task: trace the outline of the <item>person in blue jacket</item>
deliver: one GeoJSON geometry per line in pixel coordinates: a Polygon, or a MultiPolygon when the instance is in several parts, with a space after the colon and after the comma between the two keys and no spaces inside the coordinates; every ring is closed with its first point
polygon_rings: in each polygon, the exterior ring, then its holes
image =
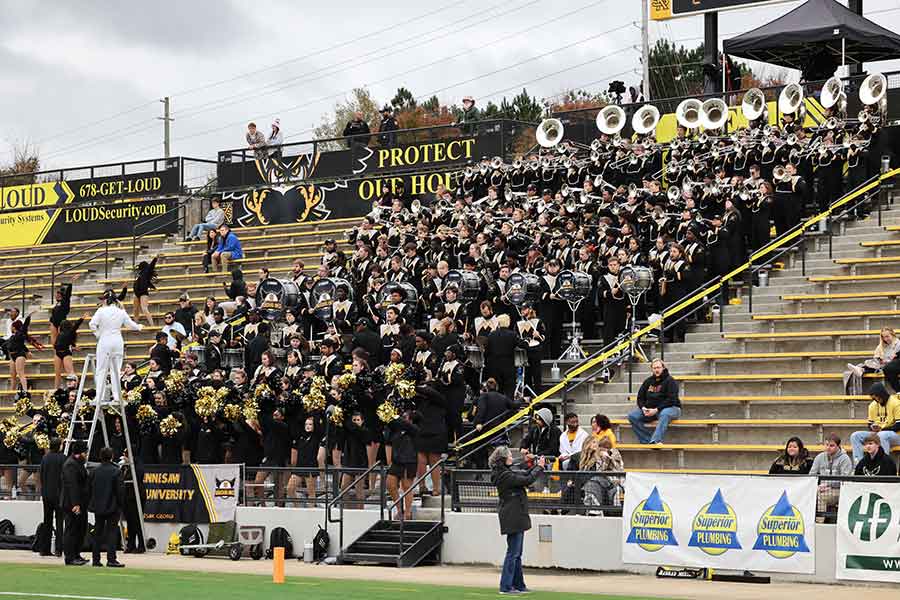
{"type": "Polygon", "coordinates": [[[212,262],[214,271],[227,271],[229,261],[243,259],[243,254],[242,247],[238,238],[235,233],[231,231],[227,225],[223,224],[218,229],[220,236],[217,247],[212,255],[212,262]]]}

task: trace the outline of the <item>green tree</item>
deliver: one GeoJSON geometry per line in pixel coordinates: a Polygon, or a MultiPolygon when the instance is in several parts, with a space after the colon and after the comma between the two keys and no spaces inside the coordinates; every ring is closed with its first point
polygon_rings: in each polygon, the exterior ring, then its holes
{"type": "MultiPolygon", "coordinates": [[[[315,138],[320,139],[341,137],[345,126],[353,117],[356,112],[362,112],[364,120],[368,123],[372,132],[376,131],[380,120],[380,107],[378,101],[372,98],[368,88],[355,88],[349,99],[335,104],[333,113],[323,116],[321,124],[314,130],[315,138]]],[[[338,141],[324,142],[322,150],[335,150],[340,149],[344,146],[338,141]]]]}
{"type": "Polygon", "coordinates": [[[482,113],[482,118],[484,119],[503,118],[502,109],[491,101],[488,101],[487,105],[483,108],[482,113]]]}
{"type": "Polygon", "coordinates": [[[655,99],[695,95],[703,92],[703,44],[691,50],[675,45],[667,40],[659,39],[649,52],[651,98],[655,99]]]}
{"type": "Polygon", "coordinates": [[[436,95],[433,96],[421,104],[421,107],[427,112],[436,114],[440,111],[441,107],[440,101],[436,95]]]}
{"type": "Polygon", "coordinates": [[[394,97],[391,101],[391,105],[394,107],[395,111],[400,112],[415,109],[417,105],[415,98],[410,90],[404,87],[399,87],[394,97]]]}
{"type": "Polygon", "coordinates": [[[544,108],[543,104],[533,97],[528,94],[527,90],[523,88],[522,92],[513,98],[511,104],[512,114],[506,114],[506,118],[515,119],[523,121],[534,122],[540,121],[544,112],[544,108]]]}

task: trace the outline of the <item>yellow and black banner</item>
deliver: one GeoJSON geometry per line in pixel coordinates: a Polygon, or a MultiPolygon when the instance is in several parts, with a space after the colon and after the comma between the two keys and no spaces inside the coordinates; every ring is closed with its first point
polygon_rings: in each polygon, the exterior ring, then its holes
{"type": "Polygon", "coordinates": [[[650,18],[654,20],[663,20],[675,17],[691,16],[709,12],[718,12],[741,8],[748,8],[757,6],[787,2],[792,0],[650,0],[650,18]]]}
{"type": "MultiPolygon", "coordinates": [[[[136,222],[160,215],[175,209],[177,198],[164,198],[156,200],[141,200],[117,202],[100,205],[83,205],[63,203],[51,203],[49,199],[42,209],[0,212],[0,248],[8,248],[56,243],[124,237],[131,234],[133,226],[136,222]]],[[[177,223],[172,223],[170,227],[162,227],[161,233],[174,233],[177,229],[177,223]]],[[[66,184],[52,184],[61,187],[66,184]]]]}
{"type": "Polygon", "coordinates": [[[149,465],[144,468],[143,482],[144,492],[143,509],[145,522],[207,523],[234,520],[240,486],[240,465],[193,465],[149,465]]]}

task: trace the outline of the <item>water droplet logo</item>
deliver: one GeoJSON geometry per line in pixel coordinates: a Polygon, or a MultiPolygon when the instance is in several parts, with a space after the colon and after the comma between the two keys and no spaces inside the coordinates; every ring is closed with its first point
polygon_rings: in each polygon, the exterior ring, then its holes
{"type": "Polygon", "coordinates": [[[742,549],[737,537],[737,517],[732,507],[725,502],[721,490],[718,488],[711,502],[703,506],[694,518],[692,525],[692,534],[688,545],[699,549],[710,556],[719,556],[731,549],[742,549]]]}
{"type": "Polygon", "coordinates": [[[773,557],[779,559],[787,559],[799,552],[810,552],[804,537],[805,533],[805,525],[800,511],[790,503],[784,490],[777,503],[766,510],[758,522],[757,529],[758,537],[752,549],[757,550],[763,550],[773,557]]]}
{"type": "Polygon", "coordinates": [[[673,517],[670,508],[662,499],[656,487],[654,487],[650,495],[644,500],[639,503],[632,513],[630,520],[631,530],[625,543],[636,544],[645,551],[652,552],[658,551],[665,546],[679,546],[673,534],[673,517]]]}

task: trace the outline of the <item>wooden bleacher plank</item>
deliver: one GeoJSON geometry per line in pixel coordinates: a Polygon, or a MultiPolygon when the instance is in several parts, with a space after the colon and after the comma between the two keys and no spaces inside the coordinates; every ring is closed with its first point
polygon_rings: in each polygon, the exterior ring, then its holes
{"type": "Polygon", "coordinates": [[[872,264],[891,263],[896,263],[900,262],[900,256],[895,257],[862,257],[850,258],[834,259],[834,263],[840,265],[848,266],[872,264]]]}
{"type": "Polygon", "coordinates": [[[900,273],[887,273],[885,274],[848,275],[825,276],[807,277],[808,281],[816,283],[844,282],[865,281],[872,281],[892,279],[896,279],[900,278],[900,273]]]}
{"type": "MultiPolygon", "coordinates": [[[[244,254],[271,250],[284,249],[285,243],[278,243],[269,245],[253,245],[243,248],[244,254]]],[[[170,258],[195,257],[200,255],[201,250],[189,250],[178,252],[165,252],[165,258],[170,258]]],[[[290,248],[299,248],[318,247],[322,245],[322,241],[317,241],[297,242],[290,244],[290,248]]],[[[351,250],[347,240],[336,240],[338,248],[347,251],[351,250]]]]}
{"type": "MultiPolygon", "coordinates": [[[[872,399],[867,395],[769,395],[737,396],[733,395],[723,396],[709,395],[711,396],[683,396],[679,398],[682,403],[712,403],[735,402],[777,402],[786,404],[800,402],[810,402],[853,401],[868,402],[872,399]]],[[[636,402],[636,396],[629,396],[629,401],[636,402]]]]}
{"type": "MultiPolygon", "coordinates": [[[[36,273],[27,273],[28,278],[51,278],[53,274],[49,270],[36,273]]],[[[69,278],[86,274],[90,271],[87,269],[73,269],[65,273],[66,277],[69,278]]],[[[13,280],[22,278],[22,273],[16,273],[12,274],[0,275],[0,280],[13,280]]],[[[44,265],[45,269],[48,265],[44,265]]]]}
{"type": "MultiPolygon", "coordinates": [[[[731,452],[769,452],[778,454],[784,451],[784,444],[726,444],[710,443],[706,444],[684,443],[642,444],[620,443],[615,446],[618,450],[640,451],[669,450],[704,451],[731,452]]],[[[816,453],[824,451],[824,445],[806,445],[807,450],[816,453]]],[[[900,446],[896,446],[891,450],[896,453],[900,452],[900,446]]],[[[848,444],[843,448],[849,453],[852,449],[848,444]]]]}
{"type": "Polygon", "coordinates": [[[866,241],[860,242],[860,247],[872,247],[876,248],[881,247],[885,247],[900,246],[900,240],[881,240],[877,241],[866,241]]]}
{"type": "MultiPolygon", "coordinates": [[[[347,228],[338,228],[334,229],[301,231],[296,231],[283,233],[245,236],[241,234],[241,229],[235,230],[241,243],[243,244],[249,241],[270,240],[282,238],[322,236],[329,235],[345,235],[347,232],[347,228]]],[[[181,241],[175,242],[179,246],[201,246],[206,244],[205,240],[201,239],[194,241],[181,241]]]]}
{"type": "MultiPolygon", "coordinates": [[[[51,243],[27,246],[0,248],[0,258],[4,258],[6,253],[14,254],[28,250],[58,247],[75,248],[76,250],[82,246],[88,246],[97,242],[99,240],[89,240],[91,241],[68,242],[63,242],[51,243]]],[[[121,242],[125,241],[130,242],[134,239],[130,235],[121,237],[109,238],[109,242],[121,242]]],[[[165,237],[165,234],[154,234],[141,237],[141,240],[161,239],[165,237]]],[[[70,253],[67,249],[60,254],[66,255],[70,253]]],[[[57,253],[53,255],[58,255],[61,253],[57,253]]],[[[34,256],[32,253],[28,256],[34,256]]]]}
{"type": "Polygon", "coordinates": [[[900,289],[893,291],[863,292],[831,293],[833,294],[808,294],[786,295],[781,296],[781,300],[790,301],[821,300],[856,299],[872,299],[900,297],[900,289]]]}
{"type": "Polygon", "coordinates": [[[727,333],[723,334],[723,339],[730,339],[739,340],[746,339],[750,340],[763,339],[787,339],[800,338],[823,337],[876,336],[880,334],[880,330],[830,330],[828,331],[812,331],[772,333],[768,332],[745,332],[727,333]]]}
{"type": "Polygon", "coordinates": [[[838,318],[856,318],[880,316],[895,316],[900,315],[900,310],[889,310],[853,311],[845,311],[810,313],[780,314],[752,315],[752,320],[769,321],[804,320],[838,318]]]}
{"type": "MultiPolygon", "coordinates": [[[[727,381],[750,381],[783,380],[842,380],[843,373],[793,373],[771,374],[760,374],[755,374],[706,375],[675,375],[675,379],[679,381],[696,381],[701,382],[706,381],[710,382],[727,381]]],[[[880,373],[865,373],[864,378],[880,379],[884,376],[880,373]]]]}
{"type": "MultiPolygon", "coordinates": [[[[253,259],[237,261],[231,261],[228,269],[237,268],[246,265],[298,258],[320,258],[320,254],[300,254],[287,257],[264,257],[253,259]]],[[[158,280],[163,281],[198,277],[203,278],[221,276],[229,277],[227,281],[231,281],[229,273],[209,271],[211,272],[193,272],[164,275],[158,275],[158,280]]],[[[133,276],[127,278],[99,279],[97,283],[114,285],[129,284],[135,280],[133,276]]],[[[292,270],[292,266],[269,268],[270,273],[286,273],[292,270]]],[[[203,267],[198,262],[167,266],[180,268],[203,267]]],[[[315,273],[315,269],[311,266],[305,268],[303,272],[315,273]]],[[[162,270],[157,266],[157,272],[162,270]]]]}
{"type": "Polygon", "coordinates": [[[691,357],[697,360],[729,360],[752,359],[778,359],[801,358],[858,358],[871,357],[872,351],[810,351],[808,352],[770,352],[748,353],[694,354],[691,357]]]}
{"type": "MultiPolygon", "coordinates": [[[[809,426],[824,425],[843,426],[866,425],[866,419],[820,419],[813,418],[809,419],[679,419],[672,421],[670,425],[691,426],[720,426],[729,427],[754,426],[796,426],[800,425],[809,426]]],[[[627,419],[611,419],[611,424],[627,426],[631,423],[627,419]]]]}

